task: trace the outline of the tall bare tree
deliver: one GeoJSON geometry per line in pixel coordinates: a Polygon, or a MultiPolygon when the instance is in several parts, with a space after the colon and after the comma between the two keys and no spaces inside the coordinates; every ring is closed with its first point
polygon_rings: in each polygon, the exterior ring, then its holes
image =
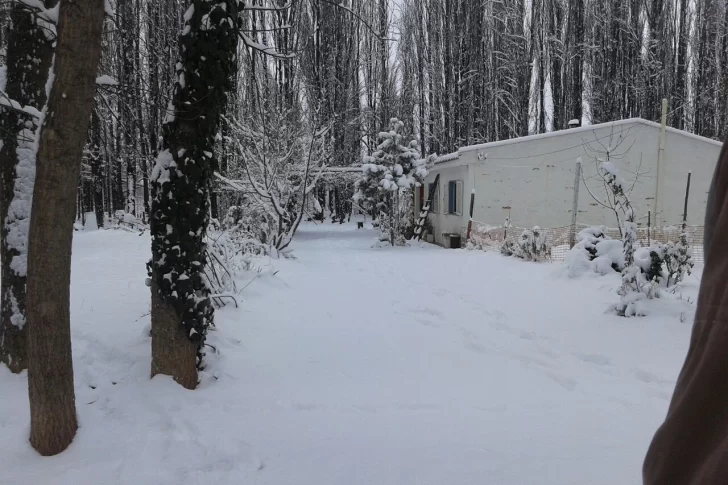
{"type": "Polygon", "coordinates": [[[104,14],[104,0],[77,0],[73,2],[62,1],[59,9],[53,83],[45,113],[53,114],[44,118],[38,144],[37,169],[29,232],[27,298],[26,303],[28,327],[28,378],[31,421],[30,444],[42,455],[53,455],[61,452],[71,443],[77,429],[70,329],[70,282],[73,224],[76,206],[76,191],[82,155],[93,105],[97,67],[101,52],[101,37],[104,14]]]}

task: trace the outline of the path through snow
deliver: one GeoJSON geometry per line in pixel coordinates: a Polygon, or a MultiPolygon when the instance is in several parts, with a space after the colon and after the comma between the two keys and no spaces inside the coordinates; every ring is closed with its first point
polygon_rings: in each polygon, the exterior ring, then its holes
{"type": "MultiPolygon", "coordinates": [[[[491,485],[620,485],[640,483],[640,465],[651,435],[662,418],[688,343],[690,325],[679,321],[682,312],[690,319],[695,307],[683,301],[669,300],[654,317],[628,320],[605,314],[607,304],[615,300],[619,276],[570,280],[560,264],[528,264],[490,253],[445,250],[429,246],[403,249],[371,249],[373,232],[328,225],[304,227],[296,241],[295,260],[271,261],[279,273],[265,272],[246,289],[241,310],[227,308],[217,314],[218,327],[209,341],[218,348],[199,390],[186,392],[163,377],[149,381],[148,290],[144,285],[144,262],[148,256],[148,238],[110,231],[80,234],[75,240],[72,309],[77,398],[81,428],[72,448],[58,457],[41,459],[28,447],[26,379],[0,370],[0,469],[0,483],[172,485],[202,484],[349,485],[491,485]]],[[[694,296],[696,281],[685,291],[694,296]]]]}

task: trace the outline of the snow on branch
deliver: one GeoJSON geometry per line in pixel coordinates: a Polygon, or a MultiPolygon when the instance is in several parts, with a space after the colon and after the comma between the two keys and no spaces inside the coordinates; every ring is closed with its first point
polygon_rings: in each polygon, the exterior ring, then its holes
{"type": "Polygon", "coordinates": [[[96,85],[105,86],[118,86],[119,82],[107,75],[103,75],[101,76],[96,78],[96,85]]]}
{"type": "Polygon", "coordinates": [[[35,22],[37,27],[41,29],[48,41],[54,41],[57,35],[56,28],[58,21],[60,1],[55,7],[48,9],[46,8],[41,0],[17,0],[17,2],[32,11],[36,15],[35,22]]]}
{"type": "Polygon", "coordinates": [[[289,54],[278,52],[275,48],[258,42],[254,40],[244,32],[240,31],[239,35],[242,41],[249,47],[267,55],[273,57],[280,59],[292,59],[296,56],[293,54],[289,54]]]}
{"type": "Polygon", "coordinates": [[[18,102],[10,98],[4,91],[0,91],[0,106],[11,109],[15,111],[29,115],[36,118],[41,118],[41,112],[37,109],[33,107],[29,106],[23,106],[18,102]]]}
{"type": "Polygon", "coordinates": [[[58,23],[58,19],[60,2],[56,4],[56,6],[50,9],[46,9],[42,1],[40,0],[16,0],[20,3],[36,11],[36,14],[42,19],[55,25],[58,23]]]}
{"type": "Polygon", "coordinates": [[[276,12],[285,10],[289,9],[292,5],[292,1],[290,1],[285,5],[277,7],[271,6],[246,4],[242,7],[247,11],[269,11],[276,12]]]}

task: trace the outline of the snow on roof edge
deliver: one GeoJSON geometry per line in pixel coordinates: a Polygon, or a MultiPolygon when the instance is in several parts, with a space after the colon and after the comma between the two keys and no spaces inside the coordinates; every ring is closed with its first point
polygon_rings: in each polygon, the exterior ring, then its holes
{"type": "Polygon", "coordinates": [[[436,159],[434,163],[435,165],[449,161],[455,160],[459,158],[461,149],[457,152],[452,153],[444,155],[441,156],[436,159]]]}
{"type": "MultiPolygon", "coordinates": [[[[581,133],[608,126],[617,126],[640,123],[659,129],[661,124],[641,118],[629,118],[626,119],[579,127],[526,136],[462,147],[456,152],[439,157],[435,160],[434,165],[442,164],[451,161],[459,159],[461,153],[464,153],[477,150],[516,143],[523,141],[530,141],[543,139],[575,133],[581,133]]],[[[690,138],[705,142],[718,146],[723,146],[722,142],[668,126],[665,130],[670,133],[677,134],[690,138]]]]}

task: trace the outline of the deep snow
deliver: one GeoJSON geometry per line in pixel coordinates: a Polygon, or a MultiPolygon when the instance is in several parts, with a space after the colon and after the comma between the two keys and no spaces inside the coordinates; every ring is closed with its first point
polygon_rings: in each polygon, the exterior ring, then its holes
{"type": "MultiPolygon", "coordinates": [[[[28,445],[27,379],[0,368],[0,483],[11,485],[41,484],[218,485],[424,485],[624,485],[640,483],[640,464],[654,429],[662,419],[687,348],[694,305],[669,297],[647,318],[623,319],[604,312],[618,298],[619,274],[568,279],[565,264],[526,263],[491,253],[445,250],[431,246],[373,250],[374,232],[328,224],[303,227],[295,244],[296,260],[264,260],[261,274],[243,290],[241,309],[227,308],[217,313],[217,329],[208,340],[220,353],[211,356],[199,390],[187,392],[163,376],[150,380],[149,298],[144,265],[149,255],[149,238],[122,231],[78,232],[74,241],[72,296],[73,345],[77,404],[81,428],[72,446],[58,457],[40,458],[28,445]]],[[[694,299],[698,280],[692,276],[685,294],[694,299]]]]}

